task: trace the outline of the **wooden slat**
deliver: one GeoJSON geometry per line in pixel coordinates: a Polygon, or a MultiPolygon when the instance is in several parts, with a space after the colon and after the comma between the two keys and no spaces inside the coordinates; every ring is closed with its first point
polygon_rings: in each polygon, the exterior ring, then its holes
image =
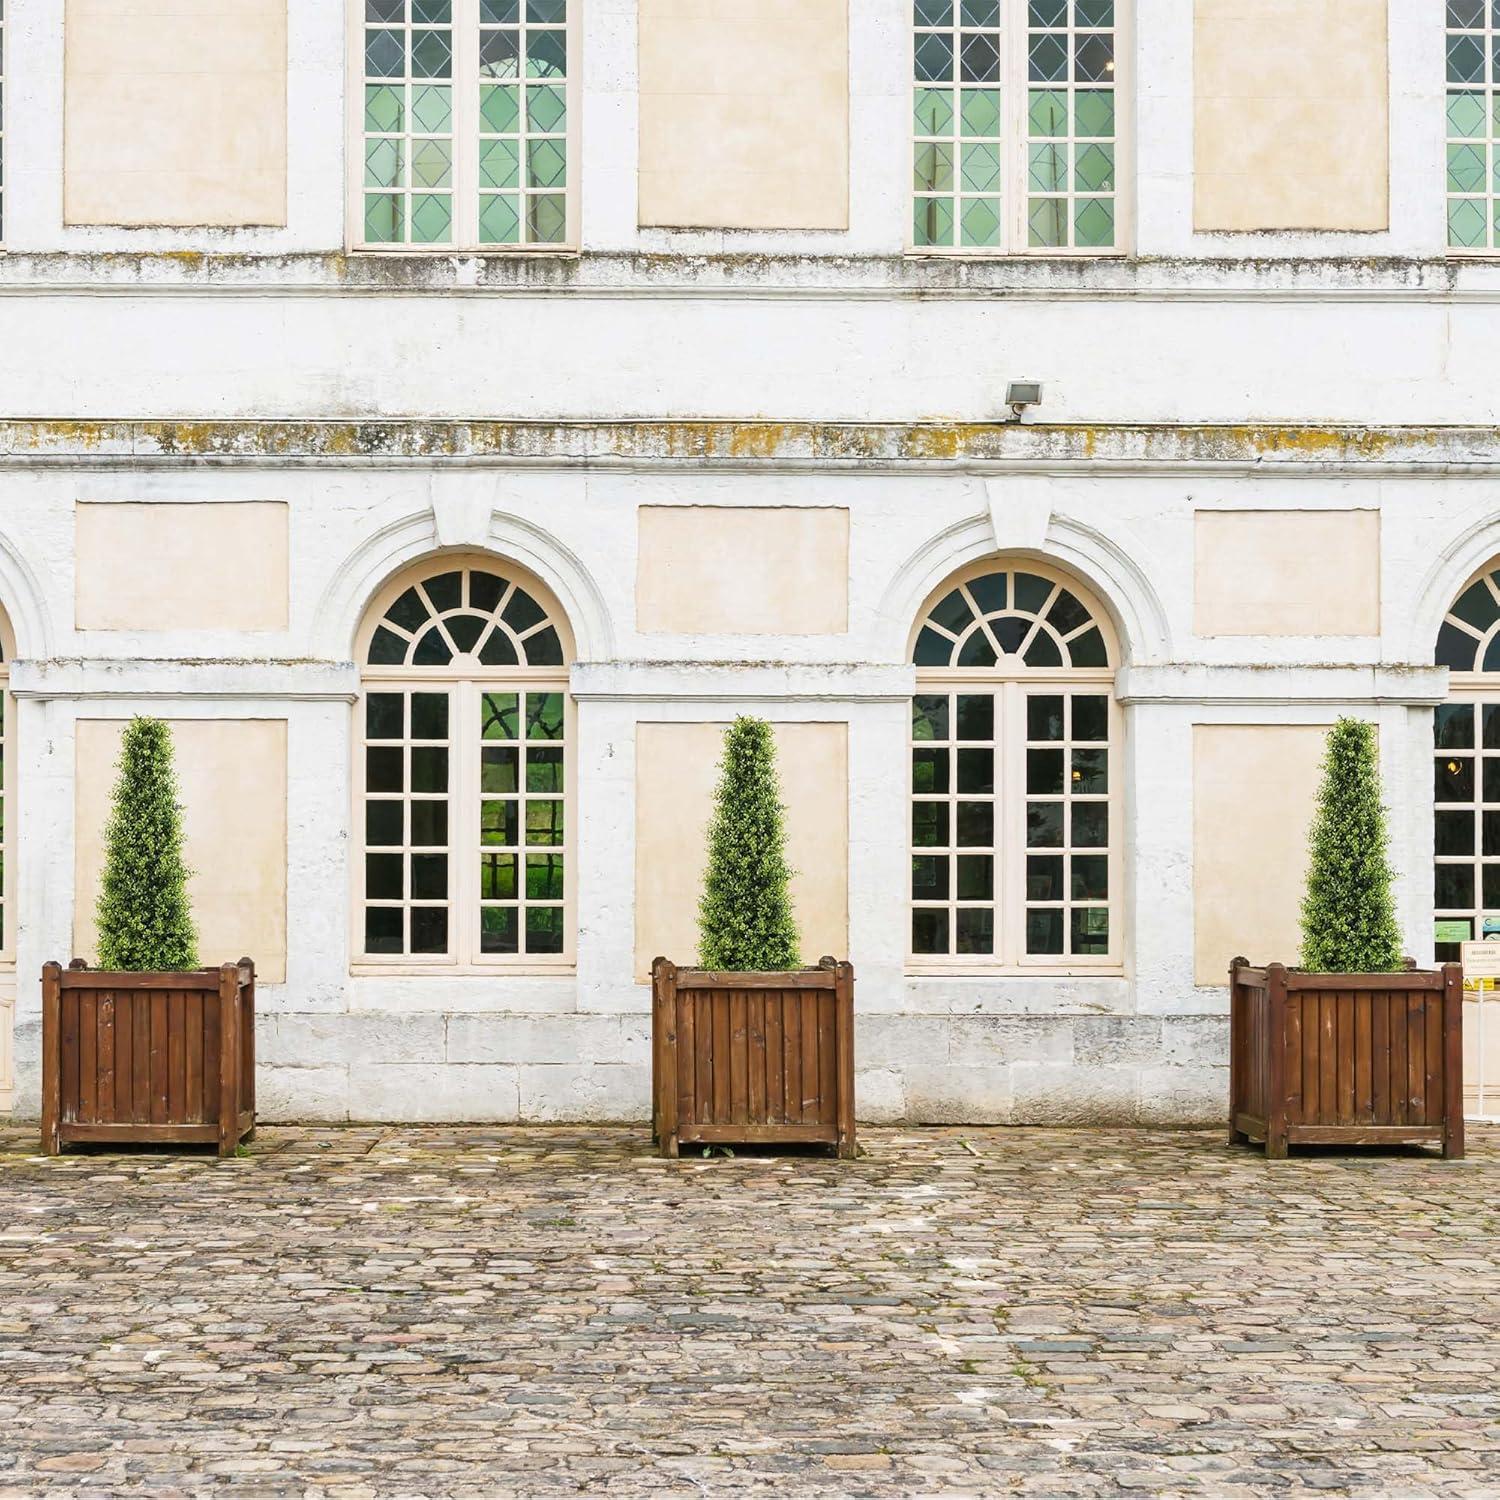
{"type": "Polygon", "coordinates": [[[783,1026],[784,1001],[781,993],[773,992],[765,995],[766,1115],[768,1123],[783,1123],[787,1120],[784,1083],[783,1026]]]}
{"type": "Polygon", "coordinates": [[[776,1125],[696,1125],[689,1127],[682,1137],[683,1142],[767,1144],[816,1142],[835,1144],[838,1132],[835,1127],[811,1123],[794,1126],[776,1125]]]}
{"type": "Polygon", "coordinates": [[[819,995],[815,1001],[818,1019],[819,1121],[837,1126],[838,1055],[837,1050],[836,995],[819,995]]]}
{"type": "Polygon", "coordinates": [[[1426,1123],[1425,1078],[1425,1008],[1421,995],[1410,995],[1406,997],[1407,1011],[1407,1039],[1408,1057],[1407,1080],[1407,1124],[1426,1123]]]}
{"type": "Polygon", "coordinates": [[[1301,1011],[1301,1029],[1304,1049],[1302,1065],[1303,1077],[1303,1121],[1313,1121],[1318,1118],[1320,1106],[1321,1054],[1321,1002],[1318,996],[1298,993],[1290,998],[1289,1005],[1295,1004],[1301,1011]]]}
{"type": "Polygon", "coordinates": [[[796,997],[801,1011],[800,1021],[802,1050],[801,1067],[801,1118],[804,1123],[822,1122],[818,1050],[817,996],[802,994],[796,997]]]}
{"type": "Polygon", "coordinates": [[[684,969],[680,971],[679,987],[686,990],[701,988],[711,994],[714,989],[833,990],[836,980],[831,971],[817,968],[783,973],[750,971],[742,972],[726,972],[684,969]]]}
{"type": "Polygon", "coordinates": [[[111,990],[102,990],[97,996],[97,1058],[98,1080],[96,1107],[96,1119],[107,1122],[118,1122],[121,1118],[116,1109],[115,998],[111,990]]]}
{"type": "Polygon", "coordinates": [[[72,997],[76,1008],[78,1033],[78,1106],[77,1119],[81,1122],[95,1123],[100,1118],[98,1110],[98,1060],[97,1049],[98,1015],[97,991],[81,992],[72,997]]]}
{"type": "Polygon", "coordinates": [[[768,1000],[774,1002],[774,992],[750,991],[746,993],[746,1013],[748,1072],[748,1121],[767,1121],[767,1058],[765,1034],[765,1012],[768,1000]]]}
{"type": "Polygon", "coordinates": [[[151,997],[149,992],[136,990],[131,996],[133,1006],[132,1081],[131,1119],[138,1124],[151,1123],[151,997]]]}
{"type": "Polygon", "coordinates": [[[1337,992],[1325,991],[1318,996],[1319,1010],[1319,1047],[1320,1051],[1318,1092],[1319,1100],[1317,1113],[1309,1117],[1314,1123],[1333,1124],[1337,1122],[1338,1079],[1337,1074],[1337,992]]]}
{"type": "Polygon", "coordinates": [[[675,997],[677,1016],[676,1046],[677,1088],[676,1111],[676,1127],[679,1139],[684,1128],[694,1120],[697,1095],[696,1077],[697,1051],[695,1024],[698,1012],[698,1005],[694,996],[677,991],[675,997]]]}
{"type": "Polygon", "coordinates": [[[709,1123],[711,1119],[713,1078],[712,1068],[713,1046],[713,1031],[712,996],[701,991],[694,991],[688,997],[693,1007],[696,1020],[696,1050],[694,1097],[694,1107],[689,1117],[699,1124],[709,1123]]]}
{"type": "Polygon", "coordinates": [[[63,1128],[62,1137],[65,1141],[79,1143],[98,1143],[121,1142],[200,1144],[216,1142],[219,1133],[217,1125],[136,1123],[114,1124],[73,1124],[63,1128]]]}
{"type": "Polygon", "coordinates": [[[1298,972],[1294,977],[1293,986],[1299,992],[1347,991],[1353,988],[1398,993],[1417,991],[1440,990],[1443,982],[1441,972],[1434,970],[1415,970],[1384,974],[1311,974],[1298,972]]]}
{"type": "Polygon", "coordinates": [[[1303,1120],[1305,1091],[1303,1073],[1304,1060],[1303,1023],[1303,1003],[1301,995],[1288,995],[1285,1020],[1286,1031],[1285,1054],[1286,1059],[1285,1084],[1287,1095],[1287,1116],[1289,1123],[1303,1120]]]}
{"type": "Polygon", "coordinates": [[[1372,1120],[1387,1120],[1391,1118],[1389,1000],[1384,994],[1372,994],[1370,998],[1370,1026],[1372,1105],[1372,1120]]]}
{"type": "Polygon", "coordinates": [[[1356,1122],[1355,1049],[1354,996],[1352,992],[1339,992],[1335,997],[1338,1036],[1337,1073],[1338,1090],[1336,1112],[1337,1123],[1348,1125],[1356,1122]]]}
{"type": "Polygon", "coordinates": [[[1377,1145],[1441,1140],[1441,1127],[1416,1124],[1395,1126],[1298,1126],[1290,1133],[1293,1140],[1307,1144],[1377,1145]]]}
{"type": "MultiPolygon", "coordinates": [[[[217,969],[179,973],[129,972],[107,971],[109,986],[115,990],[175,991],[179,990],[217,993],[219,981],[217,969]]],[[[101,981],[101,971],[84,969],[62,971],[61,988],[65,990],[97,991],[101,981]]]]}
{"type": "Polygon", "coordinates": [[[709,1118],[711,1122],[721,1124],[731,1122],[731,1034],[730,997],[727,992],[712,994],[710,1002],[713,1019],[712,1068],[713,1093],[709,1118]]]}
{"type": "Polygon", "coordinates": [[[1374,1123],[1373,1098],[1372,1017],[1374,997],[1367,993],[1351,994],[1353,1009],[1353,1063],[1354,1091],[1353,1112],[1357,1123],[1374,1123]]]}
{"type": "Polygon", "coordinates": [[[123,1122],[131,1119],[133,1114],[133,997],[129,992],[121,993],[112,990],[115,1012],[115,1099],[112,1119],[123,1122]]]}
{"type": "Polygon", "coordinates": [[[220,1106],[220,1070],[219,1066],[221,1029],[219,1007],[216,995],[204,999],[204,1122],[215,1122],[219,1118],[220,1106]]]}
{"type": "Polygon", "coordinates": [[[783,1044],[786,1115],[787,1123],[801,1123],[804,1118],[802,1104],[803,1091],[802,1078],[801,1001],[798,995],[789,993],[783,996],[783,1044]]]}
{"type": "Polygon", "coordinates": [[[78,1030],[78,1009],[77,996],[65,993],[62,1000],[61,1029],[62,1062],[61,1083],[61,1117],[64,1122],[76,1122],[78,1117],[79,1087],[78,1030]]]}
{"type": "Polygon", "coordinates": [[[728,999],[730,1038],[730,1098],[728,1119],[733,1123],[745,1124],[749,1122],[748,1084],[749,1064],[747,991],[737,989],[730,992],[728,999]]]}
{"type": "Polygon", "coordinates": [[[169,1124],[167,1080],[168,1052],[168,1025],[167,992],[154,989],[150,994],[150,1040],[149,1057],[150,1079],[150,1121],[155,1124],[169,1124]]]}
{"type": "Polygon", "coordinates": [[[1443,1049],[1441,997],[1425,997],[1423,1002],[1425,1026],[1424,1047],[1424,1121],[1431,1124],[1442,1124],[1444,1116],[1442,1089],[1442,1057],[1443,1049]]]}
{"type": "Polygon", "coordinates": [[[186,1059],[185,1055],[186,1025],[185,993],[178,991],[167,993],[165,997],[167,1017],[167,1067],[165,1081],[167,1120],[172,1123],[185,1121],[186,1079],[186,1059]]]}
{"type": "Polygon", "coordinates": [[[1408,1033],[1406,1018],[1406,997],[1401,994],[1389,994],[1387,998],[1390,1038],[1390,1056],[1389,1067],[1391,1082],[1392,1124],[1406,1124],[1409,1118],[1407,1097],[1408,1033]]]}
{"type": "Polygon", "coordinates": [[[203,1024],[204,996],[188,992],[184,997],[184,1117],[191,1122],[204,1122],[204,1029],[203,1024]]]}

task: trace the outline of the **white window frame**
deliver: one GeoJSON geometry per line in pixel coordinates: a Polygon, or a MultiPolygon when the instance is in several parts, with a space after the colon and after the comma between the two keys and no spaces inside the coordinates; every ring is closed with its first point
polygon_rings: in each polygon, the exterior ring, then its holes
{"type": "MultiPolygon", "coordinates": [[[[469,555],[428,559],[404,571],[376,595],[356,640],[361,677],[353,733],[351,972],[356,978],[383,975],[566,975],[576,972],[578,849],[575,706],[570,695],[567,662],[572,660],[573,646],[566,619],[549,590],[526,571],[498,558],[469,555]],[[366,745],[394,743],[368,740],[365,715],[369,693],[406,691],[445,691],[449,694],[448,951],[444,954],[373,955],[364,951],[366,872],[365,868],[366,745]],[[484,955],[480,949],[480,845],[479,834],[481,743],[480,704],[484,693],[561,694],[563,707],[564,844],[530,851],[539,854],[558,852],[564,856],[563,949],[559,954],[484,955]],[[468,657],[449,667],[366,665],[370,639],[394,601],[412,585],[447,572],[471,568],[493,573],[521,586],[545,611],[563,646],[564,665],[545,667],[508,666],[488,669],[468,657]]],[[[520,838],[517,878],[523,890],[525,874],[525,788],[518,791],[520,838]]],[[[524,924],[526,902],[517,894],[518,923],[524,924]]],[[[399,848],[381,849],[408,858],[410,841],[399,848]]]]}
{"type": "Polygon", "coordinates": [[[1447,259],[1500,259],[1500,228],[1495,219],[1500,210],[1500,186],[1495,175],[1500,154],[1500,124],[1494,113],[1500,106],[1500,61],[1495,52],[1500,43],[1500,19],[1485,0],[1482,27],[1451,27],[1447,22],[1446,2],[1443,6],[1444,30],[1443,72],[1444,144],[1442,168],[1444,187],[1443,212],[1443,237],[1447,259]],[[1474,86],[1448,82],[1447,69],[1448,44],[1455,34],[1480,36],[1485,56],[1485,81],[1474,86]],[[1482,193],[1455,192],[1448,184],[1448,155],[1451,147],[1477,144],[1484,153],[1484,185],[1482,193]],[[1485,219],[1485,243],[1467,248],[1449,243],[1449,214],[1454,200],[1466,200],[1483,204],[1485,219]],[[1482,95],[1486,132],[1474,138],[1453,135],[1448,114],[1448,94],[1454,92],[1477,92],[1482,95]]]}
{"type": "MultiPolygon", "coordinates": [[[[914,118],[915,79],[912,58],[915,30],[913,0],[907,0],[905,33],[907,86],[905,115],[908,144],[904,230],[906,255],[968,258],[1117,259],[1133,254],[1135,185],[1135,33],[1133,0],[1116,0],[1115,41],[1115,244],[1107,247],[1030,246],[1028,242],[1029,159],[1027,129],[1029,106],[1027,0],[1001,0],[1001,97],[1000,184],[1002,243],[998,246],[916,245],[913,229],[918,142],[914,118]]],[[[957,200],[960,163],[955,157],[953,197],[957,200]]],[[[954,235],[957,242],[961,231],[956,217],[954,235]]],[[[1070,186],[1068,202],[1077,196],[1070,186]]],[[[1056,138],[1069,143],[1073,136],[1056,138]]]]}
{"type": "Polygon", "coordinates": [[[0,902],[3,906],[3,935],[0,939],[0,971],[14,972],[16,962],[16,932],[18,916],[14,894],[16,889],[13,857],[16,839],[15,818],[16,809],[15,786],[17,768],[15,756],[16,738],[16,703],[10,691],[10,676],[14,645],[8,622],[0,615],[0,703],[3,707],[3,723],[0,727],[0,862],[0,902]]]}
{"type": "MultiPolygon", "coordinates": [[[[581,138],[582,12],[587,0],[568,0],[567,24],[568,70],[565,84],[567,99],[566,234],[561,243],[480,244],[479,239],[479,86],[479,0],[453,0],[453,200],[453,236],[447,244],[375,243],[364,239],[365,0],[346,0],[346,97],[349,102],[346,123],[346,249],[357,254],[522,256],[579,254],[581,138]],[[459,82],[466,76],[473,86],[459,82]]],[[[524,151],[519,169],[525,178],[524,151]]]]}
{"type": "MultiPolygon", "coordinates": [[[[912,947],[911,858],[935,852],[916,845],[912,837],[912,809],[916,803],[910,726],[907,754],[906,972],[914,977],[971,974],[1057,977],[1123,974],[1125,808],[1122,781],[1124,766],[1124,717],[1115,693],[1116,668],[1029,669],[1016,657],[1002,656],[994,667],[981,669],[918,667],[915,695],[969,692],[991,694],[995,700],[995,740],[996,757],[994,846],[964,851],[995,857],[994,952],[987,954],[917,954],[912,947]],[[1108,951],[1098,955],[1028,955],[1025,951],[1026,901],[1026,859],[1028,854],[1069,856],[1073,847],[1027,849],[1025,840],[1027,723],[1026,698],[1045,694],[1105,696],[1108,715],[1108,790],[1102,799],[1109,809],[1108,898],[1104,902],[1063,900],[1065,932],[1072,904],[1108,907],[1110,924],[1108,951]]],[[[913,645],[932,608],[958,586],[1002,569],[1031,573],[1066,588],[1085,606],[1103,637],[1110,662],[1118,663],[1118,645],[1108,619],[1091,593],[1071,577],[1047,565],[1024,558],[988,558],[951,576],[925,600],[912,636],[913,645]]],[[[955,766],[950,767],[949,807],[957,803],[955,766]]],[[[955,890],[950,890],[950,911],[958,904],[955,890]]]]}

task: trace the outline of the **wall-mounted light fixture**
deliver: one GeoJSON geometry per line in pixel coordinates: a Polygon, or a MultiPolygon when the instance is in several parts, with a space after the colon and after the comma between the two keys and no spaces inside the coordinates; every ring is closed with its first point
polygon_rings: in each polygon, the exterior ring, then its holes
{"type": "Polygon", "coordinates": [[[1041,404],[1043,388],[1039,382],[1022,382],[1008,383],[1005,400],[1012,413],[1012,420],[1020,421],[1026,408],[1041,404]]]}

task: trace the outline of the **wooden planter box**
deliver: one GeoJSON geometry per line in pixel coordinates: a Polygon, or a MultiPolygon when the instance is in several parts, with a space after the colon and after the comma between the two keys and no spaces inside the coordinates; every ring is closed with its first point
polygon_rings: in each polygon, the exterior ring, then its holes
{"type": "Polygon", "coordinates": [[[682,968],[660,957],[653,962],[653,1125],[661,1155],[676,1158],[681,1147],[697,1145],[819,1143],[834,1147],[842,1158],[856,1155],[853,1082],[853,970],[851,964],[824,957],[819,967],[788,972],[734,973],[682,968]]]}
{"type": "Polygon", "coordinates": [[[1237,958],[1231,969],[1230,1141],[1264,1141],[1267,1157],[1286,1157],[1289,1145],[1439,1143],[1446,1158],[1463,1155],[1462,1072],[1462,966],[1388,974],[1312,974],[1274,964],[1258,969],[1237,958]]]}
{"type": "Polygon", "coordinates": [[[42,1150],[52,1156],[71,1143],[184,1143],[216,1145],[220,1156],[231,1155],[240,1141],[253,1134],[255,1117],[254,966],[248,959],[216,969],[171,973],[90,971],[77,961],[66,970],[53,961],[43,969],[42,1150]]]}

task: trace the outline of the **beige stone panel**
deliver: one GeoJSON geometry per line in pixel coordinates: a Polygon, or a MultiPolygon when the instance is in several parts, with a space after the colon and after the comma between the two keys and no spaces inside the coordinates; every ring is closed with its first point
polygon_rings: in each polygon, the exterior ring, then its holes
{"type": "MultiPolygon", "coordinates": [[[[215,965],[247,955],[255,961],[260,979],[282,983],[286,973],[287,913],[287,725],[285,720],[171,720],[184,825],[185,860],[193,873],[189,884],[202,964],[215,965]]],[[[104,838],[125,720],[86,719],[76,725],[74,953],[92,962],[96,956],[95,910],[104,858],[104,838]]]]}
{"type": "Polygon", "coordinates": [[[1195,513],[1195,632],[1200,636],[1372,636],[1380,633],[1381,566],[1379,513],[1375,511],[1232,511],[1200,510],[1195,513]]]}
{"type": "Polygon", "coordinates": [[[639,216],[642,226],[771,229],[846,229],[848,225],[848,0],[639,0],[639,216]]]}
{"type": "Polygon", "coordinates": [[[75,507],[75,623],[79,629],[128,630],[208,629],[258,631],[284,630],[289,622],[288,507],[284,502],[79,502],[75,507]]]}
{"type": "Polygon", "coordinates": [[[65,219],[69,224],[143,226],[280,226],[286,223],[287,106],[286,0],[67,0],[65,26],[65,219]]]}
{"type": "Polygon", "coordinates": [[[788,508],[644,506],[638,511],[637,628],[644,633],[717,634],[822,634],[848,631],[849,512],[838,508],[788,508]]]}
{"type": "MultiPolygon", "coordinates": [[[[706,863],[706,842],[726,723],[641,723],[636,728],[636,978],[648,980],[652,958],[661,954],[683,964],[696,961],[698,905],[706,863]]],[[[788,836],[788,859],[794,873],[791,887],[805,962],[814,962],[825,953],[844,956],[848,938],[848,766],[846,723],[791,722],[774,725],[788,836]]]]}
{"type": "Polygon", "coordinates": [[[1193,860],[1195,980],[1199,984],[1226,984],[1230,960],[1241,955],[1256,963],[1297,963],[1301,945],[1300,910],[1308,858],[1307,838],[1314,811],[1327,725],[1196,725],[1194,731],[1193,796],[1193,860]]]}
{"type": "Polygon", "coordinates": [[[1500,992],[1466,990],[1463,1012],[1464,1077],[1464,1107],[1466,1115],[1483,1115],[1500,1119],[1500,992]]]}
{"type": "Polygon", "coordinates": [[[1389,227],[1387,0],[1195,0],[1194,55],[1195,101],[1194,228],[1205,231],[1322,230],[1373,231],[1389,227]]]}

